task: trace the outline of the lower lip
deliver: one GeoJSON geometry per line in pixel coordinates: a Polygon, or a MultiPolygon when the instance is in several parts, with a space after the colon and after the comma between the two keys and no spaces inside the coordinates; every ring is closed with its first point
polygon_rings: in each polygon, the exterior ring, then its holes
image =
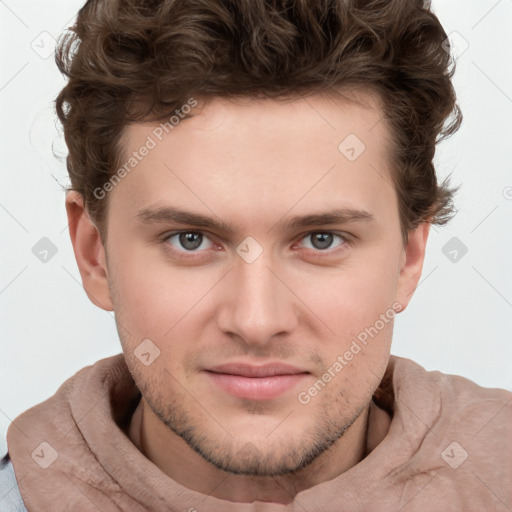
{"type": "Polygon", "coordinates": [[[292,389],[308,375],[307,373],[294,374],[288,375],[279,375],[267,377],[250,377],[210,372],[206,372],[215,384],[228,393],[239,398],[260,401],[269,400],[277,397],[292,389]]]}

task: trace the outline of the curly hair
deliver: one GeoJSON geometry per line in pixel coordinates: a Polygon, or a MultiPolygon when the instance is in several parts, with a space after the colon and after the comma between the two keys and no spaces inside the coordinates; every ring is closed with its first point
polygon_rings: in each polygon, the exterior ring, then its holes
{"type": "Polygon", "coordinates": [[[75,190],[83,196],[86,209],[105,242],[108,198],[99,200],[93,192],[112,177],[120,164],[122,130],[131,123],[161,121],[168,118],[191,97],[226,97],[243,96],[275,98],[363,88],[378,93],[391,133],[392,178],[397,193],[402,235],[405,242],[408,232],[423,221],[444,225],[453,215],[453,193],[447,181],[439,184],[433,162],[436,143],[454,133],[460,126],[462,117],[451,80],[455,69],[446,34],[427,2],[415,0],[88,0],[79,12],[75,25],[61,36],[55,54],[57,65],[68,81],[56,99],[56,110],[63,127],[68,150],[67,164],[71,185],[67,190],[75,190]]]}

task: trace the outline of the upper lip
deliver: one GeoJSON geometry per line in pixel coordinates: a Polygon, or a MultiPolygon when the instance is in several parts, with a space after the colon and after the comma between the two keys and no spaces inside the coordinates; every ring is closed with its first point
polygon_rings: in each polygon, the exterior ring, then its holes
{"type": "Polygon", "coordinates": [[[258,366],[244,363],[231,363],[215,366],[206,370],[214,373],[218,373],[249,377],[268,377],[282,375],[289,375],[307,373],[309,373],[291,365],[277,362],[258,366]]]}

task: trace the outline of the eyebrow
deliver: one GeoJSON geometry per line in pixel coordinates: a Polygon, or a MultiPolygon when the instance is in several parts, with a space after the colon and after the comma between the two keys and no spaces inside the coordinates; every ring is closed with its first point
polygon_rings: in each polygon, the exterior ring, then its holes
{"type": "MultiPolygon", "coordinates": [[[[224,222],[217,217],[212,217],[172,207],[160,207],[155,209],[147,208],[139,210],[135,217],[139,222],[144,224],[163,223],[176,223],[211,229],[223,232],[234,233],[233,228],[228,224],[224,222]]],[[[344,224],[365,221],[374,221],[374,216],[367,211],[350,208],[340,208],[335,210],[292,217],[283,221],[279,221],[274,227],[278,225],[283,229],[291,230],[301,228],[333,224],[344,224]]]]}

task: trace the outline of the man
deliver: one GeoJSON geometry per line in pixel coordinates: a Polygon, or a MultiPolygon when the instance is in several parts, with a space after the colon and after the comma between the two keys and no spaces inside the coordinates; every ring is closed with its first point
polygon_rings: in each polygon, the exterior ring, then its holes
{"type": "Polygon", "coordinates": [[[74,33],[61,41],[56,61],[69,80],[56,102],[69,150],[68,167],[72,185],[66,196],[70,234],[86,294],[96,306],[114,312],[123,353],[83,369],[62,385],[54,396],[17,417],[7,432],[8,452],[2,477],[10,502],[31,511],[281,511],[405,511],[506,510],[511,508],[511,394],[504,390],[483,388],[461,377],[426,371],[411,361],[390,355],[394,318],[407,307],[420,278],[430,224],[444,224],[451,215],[453,189],[437,182],[433,162],[436,141],[456,131],[461,120],[452,85],[449,57],[443,47],[446,35],[437,19],[421,1],[186,1],[89,0],[79,13],[74,33]]]}

